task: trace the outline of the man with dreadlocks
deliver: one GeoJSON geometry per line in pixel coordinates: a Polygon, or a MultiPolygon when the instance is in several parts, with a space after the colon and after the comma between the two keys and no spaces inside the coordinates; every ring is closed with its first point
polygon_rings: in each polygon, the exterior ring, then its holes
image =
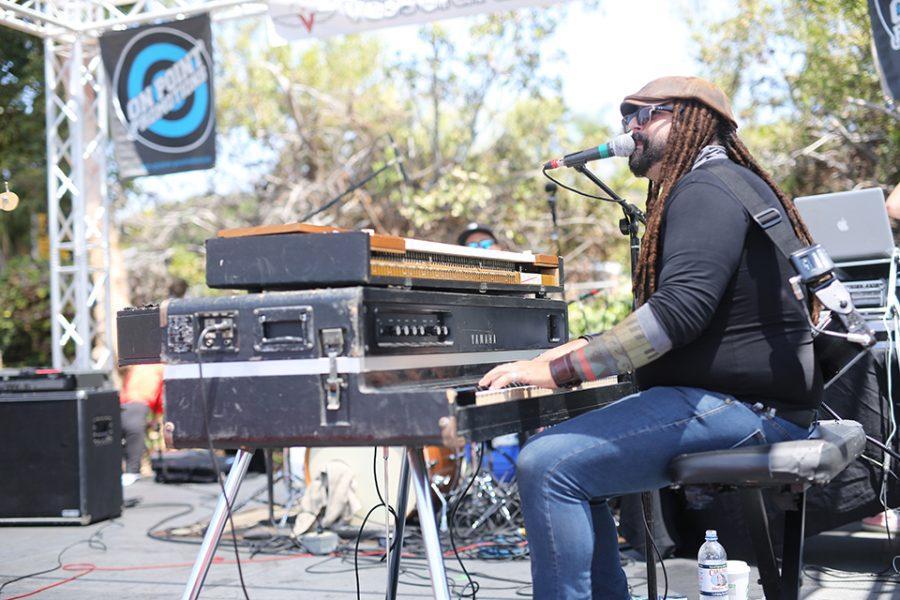
{"type": "Polygon", "coordinates": [[[791,223],[800,240],[811,240],[792,204],[739,140],[728,96],[708,81],[692,77],[665,77],[651,82],[622,102],[623,125],[637,143],[628,164],[635,175],[648,177],[647,222],[634,281],[638,309],[609,332],[572,341],[531,360],[497,366],[479,382],[494,389],[515,381],[545,387],[562,387],[634,370],[640,392],[556,426],[532,438],[518,460],[518,478],[530,548],[535,599],[601,598],[606,600],[629,599],[626,578],[619,564],[616,527],[606,499],[668,485],[667,466],[675,455],[804,438],[820,401],[822,382],[814,360],[811,335],[804,309],[794,300],[788,282],[792,269],[711,166],[723,165],[791,223]]]}

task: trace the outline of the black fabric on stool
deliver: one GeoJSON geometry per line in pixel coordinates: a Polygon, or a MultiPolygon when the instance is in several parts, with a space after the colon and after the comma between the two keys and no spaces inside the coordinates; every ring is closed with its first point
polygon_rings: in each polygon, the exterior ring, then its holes
{"type": "Polygon", "coordinates": [[[676,486],[696,485],[741,489],[743,506],[760,574],[760,581],[768,600],[796,600],[799,596],[805,517],[805,493],[809,486],[826,484],[840,473],[864,451],[866,441],[862,425],[853,421],[819,421],[808,439],[677,456],[670,464],[670,475],[676,486]],[[761,492],[761,488],[777,488],[776,501],[785,509],[784,544],[781,574],[776,564],[761,492]]]}

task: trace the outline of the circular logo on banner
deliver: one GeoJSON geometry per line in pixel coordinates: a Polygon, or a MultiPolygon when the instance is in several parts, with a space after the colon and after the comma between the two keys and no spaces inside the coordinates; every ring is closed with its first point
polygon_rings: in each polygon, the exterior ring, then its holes
{"type": "Polygon", "coordinates": [[[205,142],[213,129],[212,74],[212,63],[204,41],[178,30],[166,27],[158,27],[141,32],[128,42],[118,59],[112,80],[115,110],[128,131],[129,139],[160,152],[177,153],[190,152],[205,142]]]}

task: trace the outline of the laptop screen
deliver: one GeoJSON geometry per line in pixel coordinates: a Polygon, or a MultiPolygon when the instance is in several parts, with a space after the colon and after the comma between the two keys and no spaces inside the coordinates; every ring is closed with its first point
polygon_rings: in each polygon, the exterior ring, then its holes
{"type": "Polygon", "coordinates": [[[795,205],[815,241],[824,247],[835,262],[848,262],[886,258],[892,255],[895,246],[882,190],[878,188],[865,189],[801,197],[795,198],[795,205]]]}

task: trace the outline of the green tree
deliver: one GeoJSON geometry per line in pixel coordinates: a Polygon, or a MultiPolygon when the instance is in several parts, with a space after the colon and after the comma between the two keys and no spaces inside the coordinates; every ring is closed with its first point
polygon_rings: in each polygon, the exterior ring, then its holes
{"type": "Polygon", "coordinates": [[[0,168],[0,179],[9,181],[12,190],[20,196],[19,206],[13,212],[0,212],[0,358],[6,365],[17,366],[50,364],[50,314],[47,263],[33,258],[42,221],[38,215],[45,215],[46,191],[43,55],[41,41],[23,33],[0,27],[0,168]]]}
{"type": "Polygon", "coordinates": [[[893,187],[900,179],[900,112],[885,100],[873,61],[871,27],[866,2],[851,0],[740,0],[735,14],[727,19],[701,17],[695,21],[700,58],[711,76],[733,97],[738,105],[745,138],[791,194],[798,195],[870,186],[893,187]]]}
{"type": "Polygon", "coordinates": [[[11,257],[30,253],[33,245],[32,234],[36,214],[44,210],[46,195],[43,48],[40,40],[26,34],[6,28],[0,28],[0,96],[0,179],[10,181],[11,189],[20,195],[20,205],[14,212],[0,212],[0,272],[11,257]]]}
{"type": "Polygon", "coordinates": [[[0,275],[0,363],[4,366],[41,366],[50,364],[50,314],[48,266],[45,262],[35,262],[28,256],[12,258],[0,275]]]}
{"type": "MultiPolygon", "coordinates": [[[[408,187],[392,168],[335,206],[313,218],[315,222],[451,242],[470,220],[490,223],[508,246],[544,252],[553,251],[544,185],[539,166],[546,157],[611,133],[594,122],[571,113],[560,96],[558,80],[542,76],[542,55],[564,9],[555,8],[491,15],[472,19],[466,35],[450,35],[440,23],[421,28],[419,49],[397,58],[374,36],[349,36],[321,41],[302,50],[259,43],[263,32],[255,26],[225,32],[229,42],[216,44],[221,68],[217,82],[219,135],[242,131],[256,146],[271,149],[276,157],[250,193],[221,197],[199,196],[181,204],[164,203],[129,219],[125,238],[132,246],[129,256],[141,261],[132,280],[136,289],[145,288],[177,263],[196,287],[202,284],[202,267],[189,266],[192,253],[219,228],[297,221],[352,184],[385,165],[393,155],[386,135],[391,134],[400,147],[411,182],[408,187]]],[[[602,261],[627,259],[626,239],[618,231],[618,207],[559,190],[560,219],[565,233],[561,240],[568,282],[585,282],[600,277],[602,261]]],[[[631,182],[626,189],[633,201],[642,201],[644,188],[631,182]]],[[[603,309],[589,308],[589,327],[601,325],[603,309]]]]}

